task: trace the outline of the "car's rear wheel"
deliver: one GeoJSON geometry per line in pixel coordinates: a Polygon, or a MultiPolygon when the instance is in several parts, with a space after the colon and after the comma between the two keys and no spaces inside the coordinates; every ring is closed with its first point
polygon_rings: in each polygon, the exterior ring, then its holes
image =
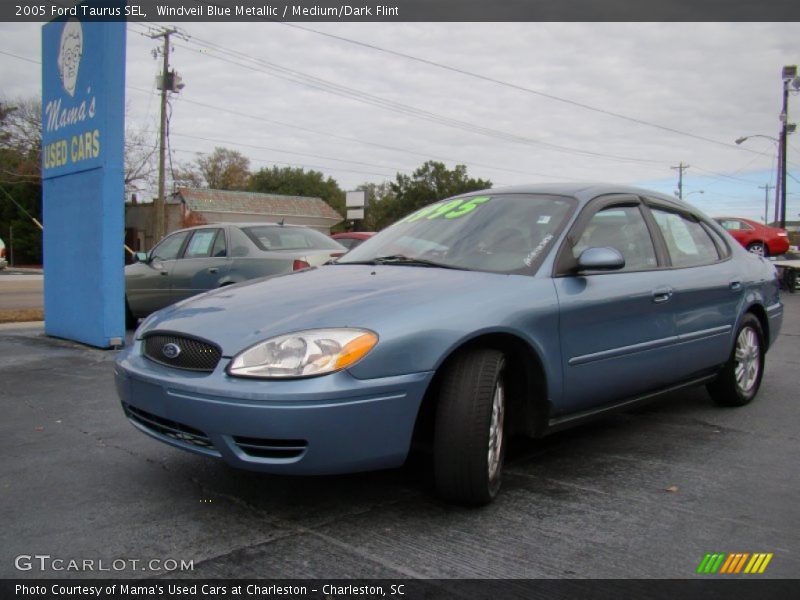
{"type": "Polygon", "coordinates": [[[434,441],[434,479],[438,494],[445,499],[462,504],[481,505],[490,502],[499,491],[506,445],[506,428],[505,424],[506,404],[505,360],[502,352],[493,349],[483,348],[468,351],[458,356],[446,366],[442,378],[436,413],[434,441]]]}
{"type": "Polygon", "coordinates": [[[715,381],[708,385],[708,390],[711,396],[716,403],[723,406],[742,406],[747,404],[756,396],[763,376],[765,351],[763,332],[759,320],[751,313],[747,313],[743,318],[736,335],[734,346],[729,360],[715,381]]]}
{"type": "Polygon", "coordinates": [[[747,250],[752,253],[761,256],[768,256],[768,251],[766,245],[762,242],[753,242],[747,246],[747,250]]]}

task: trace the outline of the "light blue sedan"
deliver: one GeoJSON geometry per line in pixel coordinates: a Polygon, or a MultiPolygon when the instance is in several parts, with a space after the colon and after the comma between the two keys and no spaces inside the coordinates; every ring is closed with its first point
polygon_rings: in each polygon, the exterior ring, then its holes
{"type": "Polygon", "coordinates": [[[739,407],[751,401],[759,390],[767,350],[779,334],[783,313],[776,271],[769,262],[744,250],[717,224],[683,202],[643,189],[597,185],[543,185],[487,190],[443,200],[411,214],[331,264],[212,291],[152,314],[137,330],[134,343],[116,362],[116,385],[126,416],[137,429],[161,441],[244,468],[271,473],[326,474],[396,467],[404,462],[414,439],[432,447],[436,488],[442,497],[465,504],[489,503],[499,490],[507,439],[514,434],[540,436],[681,387],[705,385],[717,404],[739,407]]]}

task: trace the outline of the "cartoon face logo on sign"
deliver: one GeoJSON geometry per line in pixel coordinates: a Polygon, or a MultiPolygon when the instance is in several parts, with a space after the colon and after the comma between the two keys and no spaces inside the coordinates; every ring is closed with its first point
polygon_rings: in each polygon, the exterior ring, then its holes
{"type": "Polygon", "coordinates": [[[79,21],[75,19],[70,19],[65,23],[60,40],[59,52],[57,63],[59,74],[63,88],[70,96],[74,97],[83,47],[83,34],[82,27],[79,21]]]}

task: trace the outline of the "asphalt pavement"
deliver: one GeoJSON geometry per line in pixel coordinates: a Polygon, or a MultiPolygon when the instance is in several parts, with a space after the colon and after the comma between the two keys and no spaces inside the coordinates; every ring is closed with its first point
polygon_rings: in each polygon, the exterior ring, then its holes
{"type": "MultiPolygon", "coordinates": [[[[125,420],[114,391],[112,370],[115,353],[44,337],[40,328],[0,327],[0,519],[0,577],[82,577],[82,573],[16,569],[17,556],[43,554],[62,559],[103,561],[107,566],[117,559],[194,561],[188,576],[280,578],[693,578],[706,552],[774,553],[764,577],[797,577],[800,572],[800,404],[800,294],[787,295],[784,331],[767,358],[767,369],[758,398],[747,407],[722,409],[713,405],[703,388],[671,394],[655,404],[537,441],[519,441],[510,454],[502,493],[492,505],[478,510],[447,505],[433,497],[424,460],[401,469],[348,476],[303,478],[269,476],[234,470],[219,462],[171,448],[140,434],[125,420]]],[[[135,566],[85,576],[149,577],[158,574],[135,566]]]]}

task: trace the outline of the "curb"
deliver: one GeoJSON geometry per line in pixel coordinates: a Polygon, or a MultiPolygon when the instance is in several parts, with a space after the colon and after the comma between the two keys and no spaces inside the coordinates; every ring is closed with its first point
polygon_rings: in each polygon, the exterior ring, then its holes
{"type": "Polygon", "coordinates": [[[44,329],[44,321],[27,321],[29,322],[24,322],[4,323],[0,324],[0,331],[8,330],[27,329],[44,329]]]}

